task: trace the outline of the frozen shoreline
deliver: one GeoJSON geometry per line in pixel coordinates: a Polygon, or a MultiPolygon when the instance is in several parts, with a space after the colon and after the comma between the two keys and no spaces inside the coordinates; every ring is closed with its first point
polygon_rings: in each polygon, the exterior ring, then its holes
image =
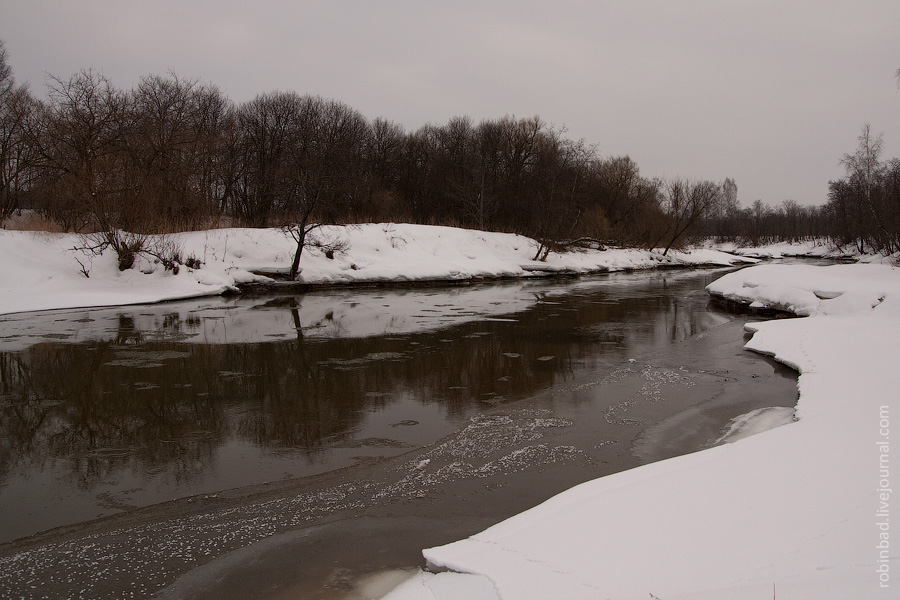
{"type": "MultiPolygon", "coordinates": [[[[769,264],[728,274],[707,287],[710,293],[752,308],[778,309],[808,318],[751,324],[748,349],[770,355],[801,372],[795,422],[701,452],[664,461],[583,484],[466,540],[423,551],[431,565],[460,573],[418,574],[390,594],[388,598],[645,598],[650,594],[666,600],[735,599],[796,598],[887,597],[884,578],[899,572],[898,552],[880,527],[889,523],[891,491],[879,478],[880,464],[899,464],[886,435],[900,380],[895,363],[900,351],[900,271],[887,265],[841,265],[829,267],[769,264]]],[[[119,272],[112,252],[90,259],[72,250],[80,240],[73,235],[1,231],[0,314],[83,307],[139,304],[223,293],[243,284],[270,280],[257,272],[283,272],[289,264],[294,242],[278,230],[231,229],[170,235],[184,255],[202,260],[202,269],[181,268],[177,275],[145,259],[133,270],[119,272]]],[[[303,257],[301,281],[313,285],[534,277],[533,241],[519,236],[413,225],[373,224],[325,229],[325,235],[346,236],[350,249],[332,259],[311,249],[303,257]]],[[[538,272],[586,273],[671,266],[730,265],[742,259],[712,249],[670,254],[619,249],[551,255],[538,272]]],[[[785,414],[769,414],[763,422],[790,421],[785,414]]]]}
{"type": "MultiPolygon", "coordinates": [[[[21,355],[53,364],[56,355],[76,374],[82,372],[81,351],[68,347],[70,341],[83,346],[93,364],[137,358],[147,350],[146,363],[162,361],[187,376],[172,375],[201,394],[206,373],[256,371],[259,362],[247,360],[248,347],[231,350],[208,347],[207,343],[250,343],[269,355],[272,346],[283,346],[286,370],[266,361],[266,372],[287,372],[295,365],[293,349],[305,347],[304,360],[313,365],[328,357],[365,357],[385,362],[368,367],[374,373],[395,369],[400,363],[383,352],[410,350],[410,360],[421,365],[420,356],[433,351],[440,365],[458,362],[450,356],[471,357],[476,369],[427,369],[427,376],[438,382],[437,392],[456,399],[464,390],[441,391],[459,374],[474,391],[473,411],[492,417],[461,421],[455,429],[457,444],[449,438],[392,463],[379,465],[379,472],[396,480],[411,476],[410,482],[429,487],[424,497],[405,485],[398,489],[403,501],[387,503],[372,487],[359,485],[368,478],[365,467],[339,477],[358,488],[360,500],[373,503],[375,517],[358,521],[355,497],[339,501],[354,508],[327,558],[316,543],[258,558],[259,567],[239,566],[229,572],[230,580],[286,585],[295,580],[306,592],[293,597],[317,597],[331,587],[330,571],[349,569],[354,578],[379,571],[385,563],[400,567],[420,564],[421,548],[449,542],[480,531],[582,481],[669,453],[692,451],[716,437],[728,418],[765,405],[768,393],[792,407],[796,400],[796,377],[771,361],[740,351],[744,318],[725,315],[714,309],[708,312],[703,286],[723,273],[724,269],[649,271],[577,279],[533,280],[422,290],[337,290],[277,298],[212,298],[139,307],[53,311],[3,319],[5,327],[18,320],[24,333],[32,334],[40,346],[21,355]],[[543,374],[555,363],[536,360],[550,353],[566,361],[567,352],[530,351],[501,332],[524,328],[528,331],[553,332],[561,339],[572,339],[562,331],[573,326],[578,338],[592,345],[601,354],[577,354],[585,372],[576,379],[568,375],[547,388],[545,379],[528,379],[541,389],[535,394],[517,394],[511,403],[491,401],[473,379],[478,369],[487,369],[486,382],[497,381],[503,392],[516,382],[494,378],[518,370],[523,360],[543,374]],[[462,458],[464,471],[444,469],[449,463],[436,459],[434,448],[469,449],[474,429],[483,433],[491,448],[502,439],[517,444],[506,451],[489,450],[490,477],[480,476],[481,463],[462,458]],[[660,409],[677,415],[671,423],[693,421],[703,424],[687,439],[640,432],[660,409]],[[331,311],[341,340],[332,344],[322,338],[330,333],[313,320],[331,311]],[[376,312],[417,315],[416,319],[384,329],[385,322],[371,319],[376,312]],[[566,453],[556,466],[542,465],[551,448],[572,447],[585,452],[566,453]],[[759,374],[747,391],[758,402],[750,406],[734,373],[759,374]],[[300,344],[291,319],[294,306],[299,306],[302,323],[312,326],[300,344]],[[198,354],[203,364],[193,367],[178,357],[165,358],[159,350],[198,354]],[[419,530],[428,520],[416,520],[413,515],[431,515],[445,533],[439,536],[419,530]],[[341,554],[341,544],[365,537],[370,541],[363,554],[373,558],[359,561],[360,544],[341,554]],[[479,348],[499,347],[503,352],[490,359],[482,352],[460,350],[460,343],[479,348]],[[649,454],[642,458],[627,452],[636,437],[641,439],[649,454]],[[463,475],[452,483],[436,483],[431,474],[454,476],[463,475]],[[366,524],[375,522],[386,540],[382,546],[366,524]],[[359,346],[344,336],[378,336],[359,346]],[[251,315],[262,326],[242,325],[240,315],[251,315]],[[709,399],[721,394],[730,401],[713,408],[709,399]],[[292,342],[270,344],[265,341],[280,333],[292,342]],[[446,323],[452,311],[466,324],[446,323]],[[542,438],[533,439],[532,424],[541,426],[542,438]],[[137,339],[138,347],[120,348],[117,344],[137,339]],[[587,308],[576,318],[572,302],[587,308]],[[344,329],[342,313],[354,320],[344,329]],[[494,331],[491,336],[470,336],[483,331],[494,331]],[[489,367],[493,360],[499,363],[501,372],[489,367]],[[416,532],[418,543],[403,532],[416,532]],[[612,333],[619,341],[614,348],[610,343],[612,333]],[[674,341],[667,324],[678,331],[674,341]],[[106,349],[97,347],[105,340],[111,343],[106,349]],[[615,397],[615,407],[603,399],[615,397]],[[432,459],[425,468],[418,467],[426,459],[432,459]],[[227,340],[215,335],[227,331],[227,340]],[[561,427],[544,427],[558,421],[561,427]]],[[[199,496],[134,512],[134,520],[114,518],[64,534],[40,535],[38,540],[23,540],[16,548],[30,551],[9,561],[0,588],[34,590],[32,594],[118,598],[128,590],[139,590],[165,562],[169,579],[191,571],[193,561],[219,560],[204,554],[210,546],[197,543],[215,531],[220,539],[228,539],[234,532],[252,530],[260,539],[272,533],[263,523],[219,508],[199,496]],[[200,507],[211,518],[196,522],[163,523],[177,514],[175,508],[200,507]],[[80,551],[88,535],[99,530],[120,530],[117,539],[89,540],[90,553],[80,551]],[[49,576],[64,567],[73,577],[68,590],[49,576]],[[128,578],[118,582],[94,573],[113,566],[128,578]],[[132,543],[152,531],[153,542],[132,543]],[[169,551],[170,562],[156,551],[169,551]]],[[[415,384],[415,390],[395,396],[376,394],[365,404],[374,411],[376,430],[354,428],[353,439],[418,439],[413,430],[433,431],[416,405],[425,400],[428,412],[441,411],[450,403],[428,403],[431,393],[415,384]],[[403,419],[417,419],[421,425],[387,427],[403,419]]],[[[245,499],[232,506],[258,506],[266,522],[279,521],[277,507],[252,496],[265,490],[289,506],[305,506],[306,501],[287,503],[309,485],[295,479],[275,495],[271,485],[220,496],[245,499]]],[[[227,584],[207,581],[206,597],[251,598],[253,589],[242,595],[227,584]]],[[[358,361],[337,362],[323,368],[346,374],[349,386],[360,371],[358,361]]],[[[171,397],[178,407],[180,387],[170,392],[136,391],[138,398],[171,397]]],[[[138,360],[112,369],[128,369],[139,382],[148,379],[138,360]]],[[[127,397],[117,395],[107,398],[113,414],[127,397]]],[[[547,347],[544,333],[530,336],[527,344],[547,347]]],[[[338,492],[339,480],[328,476],[328,488],[338,492]]],[[[240,470],[242,461],[232,455],[228,465],[240,470]]],[[[325,495],[321,506],[328,508],[335,496],[325,495]]],[[[285,509],[285,518],[292,519],[298,509],[285,509]]],[[[217,493],[222,486],[210,486],[204,493],[217,493]]],[[[43,377],[44,389],[57,389],[43,377]]],[[[220,392],[216,396],[226,399],[234,395],[220,392]]],[[[125,497],[133,500],[137,494],[128,491],[125,497]]],[[[131,490],[129,479],[119,479],[131,490]]],[[[233,384],[243,389],[240,377],[233,384]]],[[[388,391],[376,383],[375,391],[388,391]]],[[[11,559],[14,545],[6,548],[11,559]]],[[[360,449],[348,449],[354,456],[360,449]]]]}
{"type": "Polygon", "coordinates": [[[772,598],[814,599],[888,598],[900,567],[896,542],[890,547],[890,464],[898,464],[896,448],[889,447],[890,416],[900,381],[895,361],[900,352],[900,270],[884,265],[843,265],[828,267],[797,265],[763,265],[728,274],[708,286],[709,291],[742,303],[775,306],[811,317],[749,324],[753,336],[746,348],[772,356],[800,372],[797,421],[708,450],[655,463],[579,485],[534,508],[467,539],[423,552],[430,565],[450,572],[417,574],[385,597],[391,600],[470,598],[633,598],[762,600],[772,598]]]}
{"type": "MultiPolygon", "coordinates": [[[[218,294],[236,290],[239,285],[272,283],[273,279],[261,273],[282,274],[288,271],[295,247],[293,240],[279,229],[224,229],[166,235],[166,243],[179,249],[182,258],[194,257],[203,263],[199,270],[181,266],[178,275],[143,257],[133,269],[119,271],[114,253],[108,250],[101,256],[91,256],[74,248],[84,245],[79,235],[0,230],[0,282],[0,314],[55,309],[150,303],[218,294]]],[[[316,231],[319,236],[345,241],[348,249],[329,258],[317,248],[304,249],[298,283],[313,286],[331,286],[355,283],[398,284],[417,282],[458,282],[656,268],[670,266],[727,266],[757,262],[711,249],[698,249],[688,252],[671,251],[667,257],[658,252],[630,249],[591,250],[550,255],[545,263],[532,262],[536,242],[522,236],[443,227],[387,223],[326,227],[316,231]]]]}

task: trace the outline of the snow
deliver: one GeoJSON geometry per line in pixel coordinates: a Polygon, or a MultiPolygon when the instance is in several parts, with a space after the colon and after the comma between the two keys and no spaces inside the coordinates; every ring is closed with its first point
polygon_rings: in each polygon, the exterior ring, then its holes
{"type": "Polygon", "coordinates": [[[787,257],[797,257],[840,258],[855,255],[851,252],[844,252],[824,240],[809,240],[800,242],[778,242],[757,246],[745,246],[738,243],[730,242],[716,244],[716,248],[738,255],[764,259],[779,259],[787,257]]]}
{"type": "Polygon", "coordinates": [[[784,241],[755,246],[748,246],[733,242],[717,243],[714,248],[741,256],[763,259],[780,259],[790,257],[823,258],[838,259],[844,258],[851,259],[857,259],[861,257],[860,253],[853,247],[839,248],[827,240],[815,239],[797,242],[784,241]]]}
{"type": "Polygon", "coordinates": [[[116,259],[112,251],[98,257],[88,256],[72,248],[85,245],[80,236],[69,234],[54,234],[0,230],[0,282],[0,314],[61,308],[119,305],[154,302],[204,295],[217,295],[233,288],[236,278],[223,272],[181,270],[177,276],[167,272],[158,264],[150,274],[137,269],[119,271],[116,259]],[[86,265],[91,277],[84,276],[79,260],[86,265]]]}
{"type": "Polygon", "coordinates": [[[404,598],[408,594],[415,598],[428,598],[428,600],[440,600],[444,598],[463,598],[467,600],[498,600],[500,597],[490,578],[478,575],[459,573],[437,573],[419,572],[394,589],[390,597],[404,598]],[[429,595],[420,595],[423,591],[429,595]]]}
{"type": "Polygon", "coordinates": [[[708,287],[711,294],[754,307],[762,306],[781,310],[801,316],[810,316],[818,313],[844,315],[858,315],[865,314],[882,302],[891,286],[895,269],[888,265],[834,265],[826,267],[805,265],[786,265],[773,264],[764,265],[719,279],[708,287]]]}
{"type": "Polygon", "coordinates": [[[795,257],[850,260],[863,263],[885,263],[896,262],[900,255],[886,256],[876,253],[862,253],[856,246],[852,244],[839,247],[829,240],[825,239],[812,239],[801,241],[783,241],[754,246],[733,242],[718,242],[711,244],[714,249],[740,256],[768,260],[777,260],[785,258],[795,257]]]}
{"type": "MultiPolygon", "coordinates": [[[[79,235],[0,230],[0,314],[67,308],[137,304],[222,294],[244,283],[270,280],[265,274],[288,273],[295,246],[293,239],[278,229],[221,229],[150,237],[150,243],[178,248],[182,258],[195,257],[204,263],[198,270],[182,266],[176,275],[144,257],[133,270],[119,271],[113,251],[97,257],[78,249],[86,244],[79,235]]],[[[536,242],[523,236],[444,227],[388,223],[322,227],[314,233],[322,240],[341,240],[347,248],[330,259],[320,250],[311,247],[303,253],[299,281],[312,284],[338,284],[419,281],[460,281],[503,278],[520,278],[559,273],[582,273],[651,268],[661,266],[729,265],[754,261],[710,249],[670,253],[666,257],[658,252],[631,249],[554,253],[543,263],[532,262],[536,242]]]]}
{"type": "MultiPolygon", "coordinates": [[[[587,482],[468,539],[423,551],[436,573],[418,573],[386,596],[391,599],[659,598],[663,600],[887,598],[899,568],[897,542],[889,546],[890,464],[899,464],[889,444],[890,419],[900,384],[900,272],[886,264],[821,266],[767,264],[731,273],[709,285],[709,292],[747,305],[782,309],[808,318],[753,323],[748,347],[800,370],[797,410],[753,413],[736,420],[717,447],[587,482]]],[[[112,253],[91,257],[73,248],[84,245],[79,235],[0,231],[0,314],[57,309],[133,304],[218,295],[242,283],[267,280],[257,273],[285,272],[290,265],[294,242],[276,229],[230,229],[169,235],[166,241],[204,262],[201,269],[182,267],[177,275],[144,258],[135,269],[120,272],[112,253]]],[[[584,273],[674,265],[732,264],[736,257],[710,249],[669,253],[622,249],[551,254],[546,263],[533,263],[534,241],[517,235],[399,224],[373,224],[323,228],[319,235],[343,240],[348,249],[331,260],[313,248],[303,256],[301,281],[318,284],[534,277],[556,272],[584,273]]],[[[303,301],[302,326],[326,336],[328,321],[351,309],[312,295],[303,301]]],[[[267,324],[262,331],[242,331],[239,310],[226,325],[242,339],[296,334],[293,321],[267,324]]],[[[494,318],[506,312],[488,307],[528,300],[515,290],[510,297],[492,299],[461,318],[494,318]]],[[[46,332],[24,330],[36,325],[7,316],[0,325],[20,342],[46,332]]],[[[230,310],[231,300],[210,299],[185,310],[230,310]]],[[[224,331],[187,332],[202,343],[224,341],[224,331]]],[[[370,310],[353,323],[361,332],[384,311],[370,310]]],[[[400,329],[434,326],[432,321],[397,324],[400,329]]],[[[458,306],[470,300],[462,294],[446,302],[458,306]]],[[[146,319],[159,319],[162,313],[147,310],[146,319]]],[[[101,310],[90,318],[113,319],[101,310]]],[[[76,318],[67,327],[78,337],[76,318]]],[[[459,317],[446,313],[433,322],[459,317]]]]}
{"type": "Polygon", "coordinates": [[[889,598],[900,568],[896,537],[890,546],[890,466],[899,464],[889,441],[890,420],[900,383],[896,360],[900,352],[900,271],[885,265],[843,265],[827,267],[764,264],[728,274],[708,286],[709,292],[811,316],[748,324],[753,336],[746,347],[769,355],[800,370],[797,411],[747,415],[733,423],[723,445],[587,482],[468,539],[423,551],[433,570],[446,569],[438,590],[424,576],[414,577],[385,597],[390,600],[469,598],[463,584],[453,587],[454,571],[491,580],[495,599],[590,598],[689,600],[722,600],[889,598]],[[781,422],[782,426],[741,439],[740,430],[758,430],[781,422]]]}
{"type": "Polygon", "coordinates": [[[734,442],[795,421],[795,409],[783,407],[767,407],[754,410],[734,418],[728,425],[724,433],[715,441],[715,445],[734,442]]]}

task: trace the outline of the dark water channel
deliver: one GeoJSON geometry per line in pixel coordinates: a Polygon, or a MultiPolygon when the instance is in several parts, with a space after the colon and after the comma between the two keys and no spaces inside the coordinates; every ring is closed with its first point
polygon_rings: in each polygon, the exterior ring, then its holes
{"type": "Polygon", "coordinates": [[[467,536],[582,481],[704,447],[716,439],[732,417],[766,406],[793,406],[797,380],[789,369],[742,350],[744,317],[712,308],[703,287],[723,271],[673,271],[411,290],[339,290],[278,297],[217,298],[148,306],[0,316],[0,597],[16,597],[309,598],[356,598],[362,575],[420,564],[419,549],[467,536]]]}

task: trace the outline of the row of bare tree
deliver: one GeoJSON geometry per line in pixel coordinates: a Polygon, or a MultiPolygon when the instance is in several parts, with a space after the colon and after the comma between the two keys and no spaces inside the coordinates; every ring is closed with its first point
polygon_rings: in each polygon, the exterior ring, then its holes
{"type": "MultiPolygon", "coordinates": [[[[121,91],[99,72],[86,69],[67,79],[49,78],[46,97],[38,100],[24,86],[16,86],[0,44],[0,95],[0,217],[20,208],[36,209],[68,231],[156,232],[213,227],[227,222],[253,226],[287,226],[302,248],[307,231],[318,223],[391,221],[454,225],[521,233],[545,242],[543,251],[568,240],[670,248],[702,230],[702,222],[727,197],[725,186],[707,181],[674,180],[665,182],[644,177],[629,157],[599,157],[593,146],[567,138],[564,131],[537,118],[505,117],[478,123],[460,116],[443,125],[427,125],[411,133],[384,119],[369,120],[344,103],[290,92],[271,92],[237,105],[213,86],[169,75],[144,77],[133,90],[121,91]]],[[[128,241],[112,236],[108,243],[125,245],[128,241]]]]}
{"type": "Polygon", "coordinates": [[[844,156],[843,161],[847,174],[845,178],[829,182],[828,203],[824,206],[832,226],[829,233],[834,241],[841,245],[852,245],[861,251],[874,251],[889,254],[900,252],[900,159],[882,160],[882,136],[872,136],[869,125],[863,127],[856,152],[844,156]]]}
{"type": "Polygon", "coordinates": [[[879,252],[890,254],[900,251],[900,159],[882,160],[882,138],[871,133],[870,125],[865,125],[858,139],[858,146],[854,153],[846,155],[841,159],[846,171],[846,177],[829,182],[827,203],[817,206],[803,206],[792,200],[787,200],[776,206],[770,206],[757,199],[749,208],[742,209],[727,191],[730,180],[726,180],[726,197],[709,213],[704,225],[704,232],[708,237],[757,245],[780,241],[794,242],[813,239],[829,239],[839,247],[862,252],[879,252]]]}

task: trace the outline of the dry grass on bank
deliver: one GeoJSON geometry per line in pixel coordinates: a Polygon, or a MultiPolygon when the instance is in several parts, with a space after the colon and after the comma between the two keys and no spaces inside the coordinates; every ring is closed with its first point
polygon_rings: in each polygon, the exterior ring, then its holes
{"type": "Polygon", "coordinates": [[[64,229],[57,223],[44,217],[35,211],[25,210],[15,211],[8,217],[4,219],[0,219],[0,229],[19,231],[32,231],[54,233],[65,233],[64,229]]]}

